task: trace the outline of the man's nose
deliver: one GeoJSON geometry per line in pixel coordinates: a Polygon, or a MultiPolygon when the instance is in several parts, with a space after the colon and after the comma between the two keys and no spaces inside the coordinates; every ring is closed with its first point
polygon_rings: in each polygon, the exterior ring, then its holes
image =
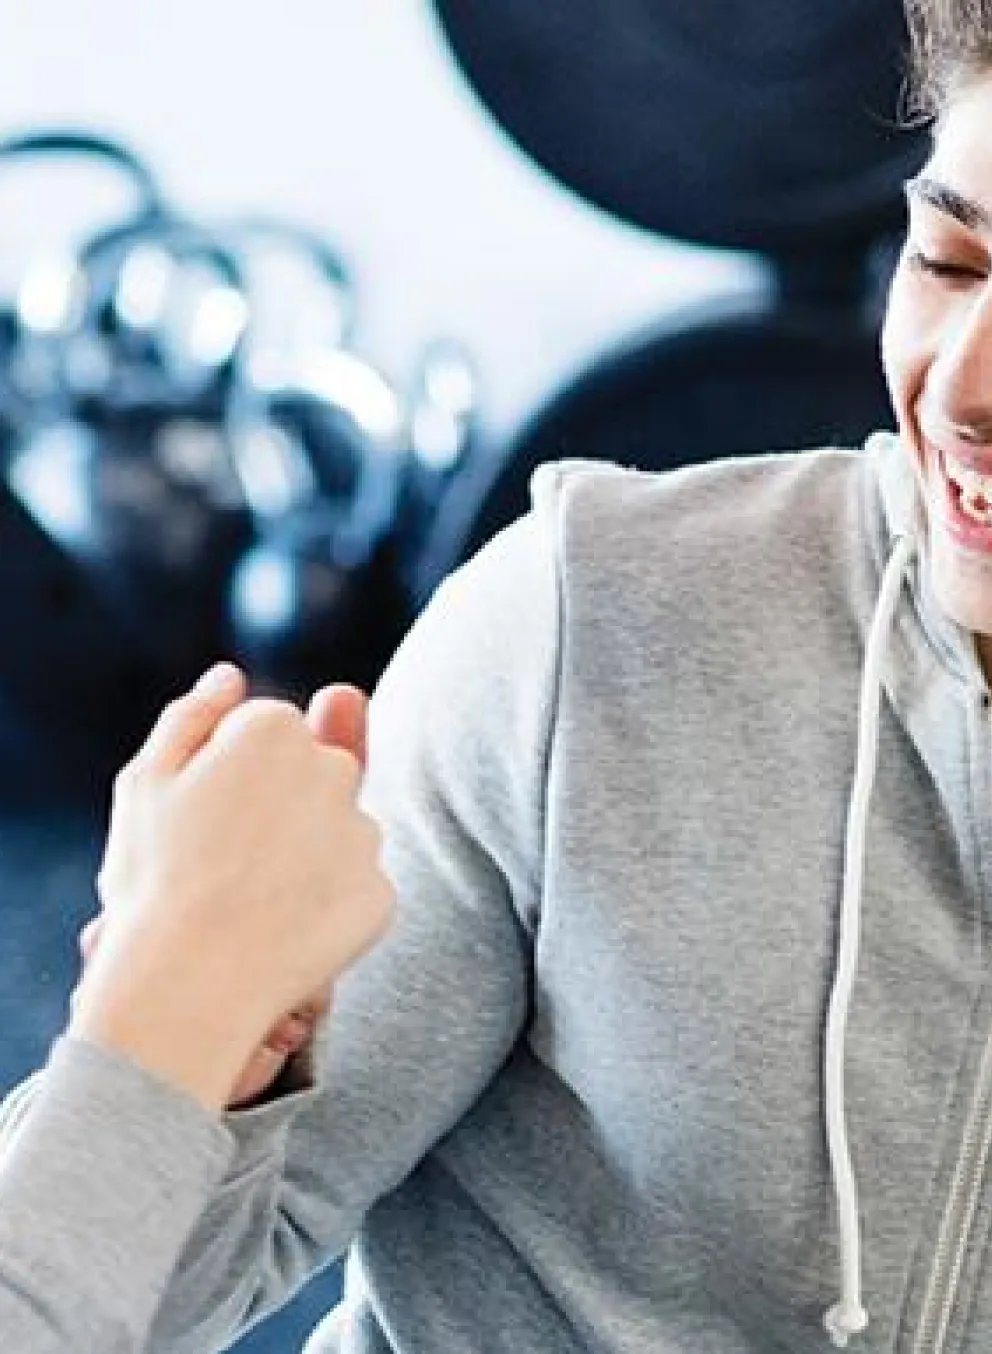
{"type": "Polygon", "coordinates": [[[931,367],[928,383],[929,402],[945,423],[966,440],[992,444],[992,286],[986,286],[967,307],[959,310],[942,335],[940,348],[931,367]]]}

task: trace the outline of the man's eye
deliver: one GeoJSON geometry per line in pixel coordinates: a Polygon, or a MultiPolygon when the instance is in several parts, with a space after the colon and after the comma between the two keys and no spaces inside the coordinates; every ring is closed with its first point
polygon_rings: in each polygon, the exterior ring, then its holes
{"type": "Polygon", "coordinates": [[[988,274],[980,268],[928,253],[918,248],[912,248],[909,252],[909,261],[916,270],[945,281],[960,283],[975,281],[983,281],[988,274]]]}

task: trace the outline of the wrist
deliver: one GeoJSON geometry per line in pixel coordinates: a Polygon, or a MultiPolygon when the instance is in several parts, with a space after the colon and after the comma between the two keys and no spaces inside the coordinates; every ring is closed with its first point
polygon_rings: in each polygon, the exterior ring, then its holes
{"type": "Polygon", "coordinates": [[[226,1107],[244,1066],[265,1031],[265,1018],[250,1019],[241,1004],[223,999],[209,982],[201,988],[176,966],[165,966],[165,972],[139,961],[126,964],[105,962],[108,956],[100,954],[91,963],[78,990],[67,1033],[123,1055],[153,1075],[194,1097],[211,1112],[218,1113],[226,1107]]]}

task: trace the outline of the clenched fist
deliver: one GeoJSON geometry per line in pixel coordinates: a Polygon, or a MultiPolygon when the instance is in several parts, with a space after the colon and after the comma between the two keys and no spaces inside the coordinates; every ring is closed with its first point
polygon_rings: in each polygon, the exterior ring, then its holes
{"type": "Polygon", "coordinates": [[[110,1045],[188,1090],[214,1109],[259,1094],[267,1087],[328,1003],[330,983],[386,932],[394,906],[392,889],[378,866],[379,833],[357,804],[364,752],[364,699],[356,692],[328,690],[316,698],[308,718],[287,702],[247,699],[239,671],[224,664],[164,712],[143,748],[118,777],[105,856],[98,883],[104,913],[87,938],[88,963],[76,995],[70,1033],[110,1045]]]}

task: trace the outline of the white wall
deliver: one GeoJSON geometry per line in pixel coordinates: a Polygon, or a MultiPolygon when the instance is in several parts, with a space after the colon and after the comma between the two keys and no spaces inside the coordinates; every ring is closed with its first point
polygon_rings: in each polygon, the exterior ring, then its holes
{"type": "MultiPolygon", "coordinates": [[[[361,285],[359,344],[390,373],[405,378],[424,340],[447,333],[467,341],[483,372],[488,420],[495,431],[509,427],[568,372],[611,340],[678,302],[739,287],[753,276],[745,260],[693,251],[621,227],[554,186],[500,135],[465,87],[422,0],[254,0],[0,0],[0,134],[38,125],[77,122],[121,134],[150,159],[182,205],[196,213],[225,215],[250,206],[282,211],[320,228],[341,246],[361,285]]],[[[0,166],[0,268],[8,280],[29,249],[58,238],[72,218],[62,178],[57,198],[25,170],[0,166]]]]}

